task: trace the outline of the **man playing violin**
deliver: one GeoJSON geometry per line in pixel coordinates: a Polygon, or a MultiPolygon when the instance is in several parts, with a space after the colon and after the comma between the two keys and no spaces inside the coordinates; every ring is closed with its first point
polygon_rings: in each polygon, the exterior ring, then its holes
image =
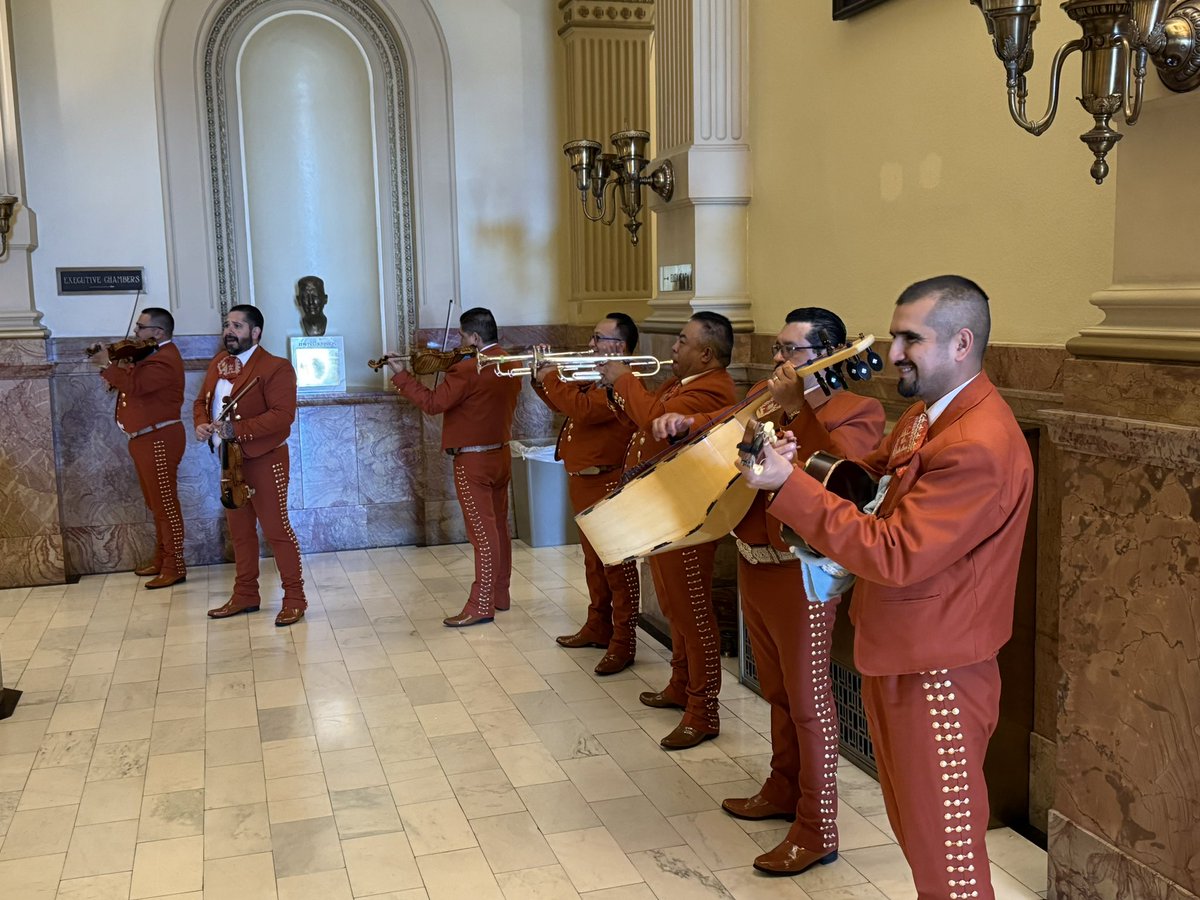
{"type": "Polygon", "coordinates": [[[128,446],[139,480],[144,500],[154,519],[156,540],[153,558],[134,569],[138,576],[155,576],[145,584],[147,589],[160,589],[184,581],[186,577],[184,554],[184,526],[177,495],[177,471],[185,449],[186,437],[180,414],[184,396],[184,369],[181,356],[172,339],[174,323],[172,314],[166,309],[151,307],[142,310],[134,328],[139,341],[158,345],[138,361],[111,358],[108,349],[102,347],[91,356],[92,363],[100,368],[101,377],[117,392],[116,422],[129,441],[128,446]]]}
{"type": "MultiPolygon", "coordinates": [[[[720,644],[711,592],[716,543],[710,542],[652,556],[649,561],[657,598],[670,626],[672,644],[671,679],[662,691],[641,693],[639,702],[654,708],[673,708],[685,711],[679,725],[659,743],[667,750],[688,749],[719,734],[720,644]]],[[[725,408],[735,401],[734,384],[726,369],[732,358],[733,333],[730,321],[718,313],[703,311],[691,316],[672,346],[672,377],[655,392],[650,392],[625,364],[613,361],[600,366],[604,383],[609,387],[613,408],[638,429],[629,443],[624,462],[626,470],[641,464],[668,446],[668,442],[651,434],[651,422],[665,413],[702,414],[725,408]]]]}
{"type": "MultiPolygon", "coordinates": [[[[569,477],[568,488],[573,510],[577,514],[601,499],[620,484],[623,459],[635,425],[625,416],[617,414],[609,404],[607,393],[592,381],[579,382],[562,380],[556,367],[548,363],[534,373],[534,391],[551,409],[568,417],[559,433],[555,457],[562,460],[569,477]]],[[[567,648],[596,647],[607,650],[594,669],[598,675],[613,675],[633,664],[636,650],[636,634],[639,606],[638,566],[632,561],[606,568],[585,536],[580,536],[590,600],[586,622],[576,633],[555,638],[558,644],[567,648]]],[[[632,355],[638,342],[638,329],[632,318],[622,313],[610,313],[596,325],[588,346],[598,356],[632,355]]]]}
{"type": "MultiPolygon", "coordinates": [[[[838,850],[837,807],[838,724],[829,669],[831,642],[839,596],[814,596],[806,591],[800,559],[771,545],[768,533],[779,526],[769,520],[767,494],[759,491],[745,517],[734,530],[739,552],[738,587],[762,695],[771,705],[772,757],[770,775],[755,796],[723,800],[723,809],[737,818],[751,820],[783,819],[794,823],[781,844],[754,860],[755,868],[774,874],[797,874],[819,862],[833,862],[838,850]]],[[[827,437],[823,440],[840,456],[861,456],[879,445],[886,417],[879,401],[840,391],[827,397],[818,387],[814,373],[802,381],[803,394],[793,400],[809,410],[827,437]]],[[[799,308],[789,313],[772,349],[776,369],[802,367],[846,342],[846,328],[840,317],[825,308],[799,308]]],[[[667,414],[654,422],[655,436],[681,436],[710,418],[667,414]]],[[[790,420],[789,412],[768,398],[755,417],[781,428],[790,420]]],[[[767,390],[768,380],[753,387],[751,395],[767,390]]],[[[799,449],[798,458],[805,459],[815,447],[799,449]]]]}
{"type": "Polygon", "coordinates": [[[241,448],[243,478],[253,494],[240,508],[226,508],[225,514],[234,549],[236,573],[232,596],[225,604],[207,612],[214,619],[260,609],[258,525],[271,547],[283,588],[282,608],[275,619],[276,626],[289,626],[303,618],[307,606],[303,587],[301,552],[288,516],[287,499],[290,471],[287,442],[297,409],[296,374],[289,360],[272,355],[259,345],[265,319],[255,306],[237,304],[228,311],[222,333],[223,349],[210,361],[200,392],[192,406],[196,440],[235,442],[241,448]]]}
{"type": "MultiPolygon", "coordinates": [[[[508,495],[511,478],[511,455],[507,445],[511,437],[511,425],[521,387],[521,380],[499,375],[493,365],[479,372],[474,356],[466,357],[450,366],[439,386],[430,390],[406,370],[407,361],[391,353],[385,358],[394,373],[392,381],[396,391],[429,415],[443,414],[442,448],[453,460],[454,485],[474,554],[474,580],[463,610],[442,620],[446,627],[463,627],[492,621],[496,610],[510,609],[511,541],[508,528],[508,495]]],[[[460,315],[460,345],[475,348],[480,355],[502,355],[495,319],[487,308],[472,308],[460,315]]]]}
{"type": "Polygon", "coordinates": [[[993,899],[985,837],[990,807],[983,769],[986,747],[998,721],[1000,684],[996,655],[1011,635],[1017,574],[1032,495],[1032,462],[1026,441],[1010,408],[981,369],[991,322],[987,296],[973,281],[948,274],[919,282],[902,292],[892,316],[890,358],[899,375],[899,394],[917,399],[878,448],[861,458],[862,465],[881,478],[877,507],[867,513],[830,492],[793,465],[796,443],[807,448],[828,440],[815,416],[799,402],[794,378],[781,371],[771,392],[784,407],[800,411],[791,428],[796,438],[764,448],[761,472],[745,469],[748,484],[775,493],[768,510],[815,549],[859,576],[850,613],[855,625],[855,658],[889,820],[910,866],[920,900],[962,897],[993,899]]]}

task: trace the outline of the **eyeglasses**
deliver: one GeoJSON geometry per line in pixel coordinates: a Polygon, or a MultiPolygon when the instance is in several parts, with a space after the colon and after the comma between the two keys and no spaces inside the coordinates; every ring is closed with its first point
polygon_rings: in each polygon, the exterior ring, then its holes
{"type": "Polygon", "coordinates": [[[145,324],[135,323],[134,329],[137,331],[148,329],[157,329],[158,327],[151,324],[145,324]]]}
{"type": "Polygon", "coordinates": [[[598,343],[606,341],[613,342],[623,342],[623,338],[616,336],[609,336],[593,333],[591,337],[591,340],[598,343]]]}
{"type": "Polygon", "coordinates": [[[771,348],[773,355],[791,356],[801,351],[806,350],[824,350],[823,346],[786,344],[774,343],[771,348]]]}

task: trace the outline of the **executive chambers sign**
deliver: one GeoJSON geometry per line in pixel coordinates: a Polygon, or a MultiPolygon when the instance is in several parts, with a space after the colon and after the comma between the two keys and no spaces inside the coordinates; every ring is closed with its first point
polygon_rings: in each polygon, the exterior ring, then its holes
{"type": "Polygon", "coordinates": [[[59,295],[107,293],[130,293],[145,292],[143,268],[66,268],[60,267],[56,269],[59,295]]]}

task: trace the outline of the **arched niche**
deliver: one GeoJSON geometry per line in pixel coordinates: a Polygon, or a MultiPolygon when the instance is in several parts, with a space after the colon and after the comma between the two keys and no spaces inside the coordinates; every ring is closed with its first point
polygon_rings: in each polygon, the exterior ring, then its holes
{"type": "MultiPolygon", "coordinates": [[[[341,32],[360,49],[370,82],[377,217],[380,334],[373,347],[346,346],[350,366],[388,346],[407,348],[420,320],[438,321],[448,298],[459,293],[448,53],[437,20],[424,0],[305,0],[169,0],[160,26],[156,74],[171,303],[180,333],[215,333],[224,309],[254,299],[238,100],[239,54],[256,32],[274,20],[295,15],[314,17],[341,32]]],[[[299,331],[299,311],[282,323],[267,322],[265,342],[274,349],[272,338],[299,331]]],[[[337,285],[327,284],[332,304],[338,302],[337,285]]],[[[297,271],[293,277],[322,272],[297,271]]]]}

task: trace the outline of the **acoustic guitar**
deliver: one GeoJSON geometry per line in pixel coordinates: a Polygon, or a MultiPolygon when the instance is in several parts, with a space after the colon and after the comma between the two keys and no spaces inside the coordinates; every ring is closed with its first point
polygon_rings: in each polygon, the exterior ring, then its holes
{"type": "MultiPolygon", "coordinates": [[[[638,469],[625,483],[574,518],[604,564],[611,565],[715,540],[730,532],[748,512],[756,491],[743,482],[737,460],[748,422],[775,404],[764,387],[683,441],[667,448],[638,469]]],[[[846,361],[853,378],[863,379],[883,364],[871,350],[875,336],[867,335],[796,370],[798,377],[823,373],[822,383],[844,386],[839,364],[846,361]],[[866,352],[868,363],[856,358],[866,352]]]]}

